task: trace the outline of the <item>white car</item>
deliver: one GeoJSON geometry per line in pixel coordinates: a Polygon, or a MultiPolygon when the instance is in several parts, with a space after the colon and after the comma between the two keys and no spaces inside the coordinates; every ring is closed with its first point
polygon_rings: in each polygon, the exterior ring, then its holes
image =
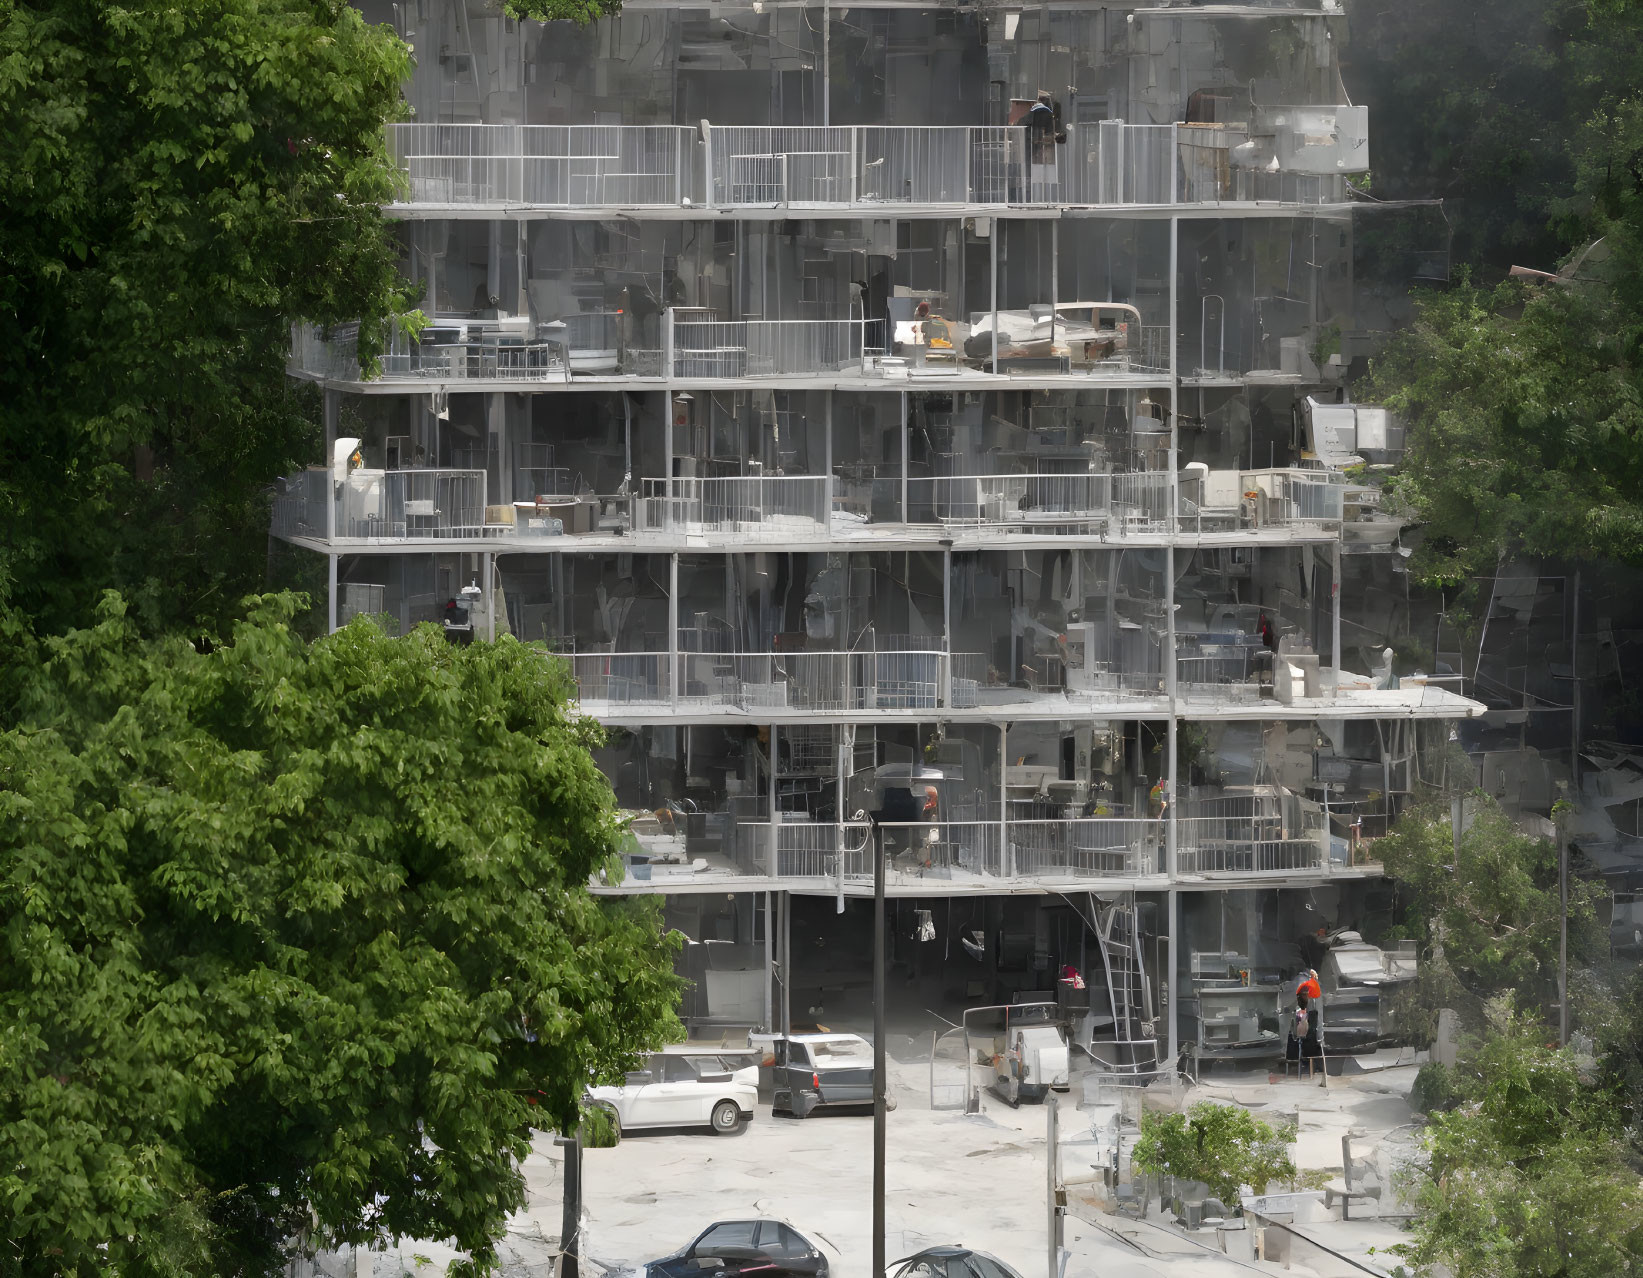
{"type": "Polygon", "coordinates": [[[735,1067],[734,1063],[710,1052],[668,1050],[649,1057],[645,1069],[627,1074],[621,1086],[599,1086],[589,1089],[593,1100],[614,1112],[622,1132],[673,1127],[709,1127],[718,1135],[732,1135],[753,1118],[757,1099],[758,1066],[735,1067]]]}

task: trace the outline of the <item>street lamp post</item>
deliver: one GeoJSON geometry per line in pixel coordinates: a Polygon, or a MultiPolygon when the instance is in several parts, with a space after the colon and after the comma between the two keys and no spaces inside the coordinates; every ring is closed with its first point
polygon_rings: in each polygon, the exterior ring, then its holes
{"type": "Polygon", "coordinates": [[[873,1195],[872,1270],[873,1278],[885,1278],[885,1166],[886,1132],[885,987],[885,918],[883,829],[876,817],[873,822],[874,888],[873,1064],[874,1068],[873,1195]]]}

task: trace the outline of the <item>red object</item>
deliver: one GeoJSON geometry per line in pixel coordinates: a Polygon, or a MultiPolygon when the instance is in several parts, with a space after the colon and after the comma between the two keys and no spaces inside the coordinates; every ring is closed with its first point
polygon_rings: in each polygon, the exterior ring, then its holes
{"type": "Polygon", "coordinates": [[[1297,993],[1306,995],[1310,1001],[1315,1002],[1321,1000],[1321,988],[1319,982],[1313,978],[1309,976],[1303,978],[1297,987],[1297,993]]]}

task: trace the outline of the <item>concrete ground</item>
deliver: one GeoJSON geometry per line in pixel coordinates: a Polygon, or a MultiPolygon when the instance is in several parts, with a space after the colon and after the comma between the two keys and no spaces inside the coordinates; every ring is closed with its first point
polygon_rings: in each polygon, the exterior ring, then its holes
{"type": "MultiPolygon", "coordinates": [[[[834,1278],[854,1278],[871,1272],[871,1113],[821,1113],[803,1121],[773,1117],[766,1099],[742,1134],[721,1138],[704,1131],[629,1135],[614,1149],[586,1151],[584,1158],[584,1276],[620,1275],[676,1249],[716,1220],[763,1216],[782,1217],[829,1252],[834,1278]]],[[[892,1260],[936,1243],[962,1244],[998,1255],[1026,1278],[1048,1275],[1044,1106],[1030,1103],[1015,1109],[987,1093],[979,1116],[930,1107],[930,1070],[911,1040],[892,1040],[890,1080],[897,1107],[888,1117],[887,1255],[892,1260]]],[[[1142,1221],[1100,1213],[1094,1165],[1103,1163],[1122,1108],[1117,1097],[1078,1080],[1059,1101],[1063,1176],[1073,1208],[1063,1232],[1069,1258],[1062,1278],[1237,1278],[1254,1273],[1349,1278],[1390,1270],[1386,1249],[1400,1238],[1398,1222],[1385,1218],[1342,1222],[1315,1204],[1293,1219],[1293,1247],[1286,1267],[1254,1261],[1250,1237],[1204,1229],[1188,1235],[1154,1206],[1142,1221]]],[[[1300,1117],[1297,1160],[1303,1168],[1341,1169],[1341,1135],[1352,1133],[1354,1157],[1373,1159],[1381,1147],[1407,1149],[1411,1116],[1405,1099],[1416,1067],[1386,1058],[1372,1071],[1331,1079],[1329,1088],[1255,1073],[1215,1077],[1180,1091],[1176,1104],[1204,1099],[1240,1104],[1271,1117],[1300,1117]]],[[[529,1206],[510,1223],[505,1278],[548,1278],[561,1226],[562,1151],[543,1135],[526,1164],[529,1206]]],[[[366,1267],[317,1268],[312,1274],[432,1275],[443,1272],[451,1253],[437,1244],[407,1244],[373,1256],[366,1267]]],[[[1154,1093],[1147,1105],[1166,1105],[1170,1097],[1154,1093]]],[[[1127,1126],[1124,1151],[1133,1145],[1134,1127],[1127,1126]]],[[[1367,1205],[1353,1215],[1374,1216],[1367,1205]]]]}
{"type": "MultiPolygon", "coordinates": [[[[615,1149],[587,1151],[584,1158],[587,1273],[619,1272],[675,1250],[715,1220],[754,1216],[781,1217],[827,1248],[839,1278],[871,1271],[871,1113],[821,1113],[803,1121],[773,1117],[766,1102],[746,1129],[734,1138],[684,1132],[628,1135],[615,1149]]],[[[888,1117],[887,1254],[892,1260],[936,1243],[961,1244],[995,1254],[1028,1278],[1048,1274],[1044,1106],[1030,1103],[1015,1109],[985,1093],[981,1115],[931,1109],[928,1062],[891,1059],[890,1076],[897,1107],[888,1117]]],[[[1375,1134],[1407,1124],[1411,1069],[1333,1079],[1327,1091],[1314,1083],[1270,1082],[1264,1073],[1211,1081],[1186,1091],[1181,1100],[1215,1099],[1302,1118],[1297,1151],[1301,1166],[1340,1169],[1342,1133],[1361,1133],[1354,1153],[1369,1153],[1375,1134]]],[[[1217,1254],[1213,1230],[1188,1236],[1155,1213],[1141,1223],[1106,1217],[1085,1206],[1065,1227],[1066,1278],[1149,1278],[1166,1273],[1219,1278],[1283,1270],[1217,1254]]],[[[1092,1128],[1110,1128],[1118,1107],[1078,1086],[1059,1101],[1065,1179],[1094,1178],[1092,1128]]],[[[561,1153],[543,1138],[526,1167],[532,1199],[519,1227],[556,1236],[560,1219],[561,1153]]],[[[1332,1221],[1296,1226],[1322,1239],[1351,1228],[1332,1221]]],[[[1387,1245],[1389,1225],[1376,1225],[1360,1246],[1387,1245]]]]}

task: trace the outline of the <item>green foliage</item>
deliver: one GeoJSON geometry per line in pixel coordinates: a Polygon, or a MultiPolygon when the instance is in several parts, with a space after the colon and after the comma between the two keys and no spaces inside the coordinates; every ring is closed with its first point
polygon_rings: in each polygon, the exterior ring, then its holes
{"type": "Polygon", "coordinates": [[[567,20],[583,25],[603,17],[620,13],[621,0],[503,0],[502,7],[504,13],[516,19],[534,19],[544,21],[567,20]]]}
{"type": "Polygon", "coordinates": [[[93,628],[46,641],[43,661],[21,680],[19,724],[0,737],[0,880],[9,915],[0,969],[0,1250],[10,1273],[272,1274],[286,1239],[365,1242],[387,1235],[452,1239],[482,1266],[524,1191],[518,1167],[534,1127],[575,1128],[587,1083],[620,1075],[642,1052],[676,1034],[677,982],[654,902],[591,896],[589,875],[614,866],[620,824],[590,751],[600,730],[566,711],[564,672],[514,640],[454,648],[432,626],[393,640],[362,619],[308,647],[290,631],[291,597],[257,600],[228,643],[203,653],[183,641],[146,642],[113,595],[93,628]]]}
{"type": "Polygon", "coordinates": [[[1293,1182],[1298,1174],[1289,1150],[1295,1140],[1295,1127],[1268,1123],[1239,1106],[1199,1102],[1185,1114],[1144,1113],[1139,1141],[1132,1152],[1132,1165],[1150,1173],[1203,1182],[1212,1194],[1230,1206],[1238,1201],[1239,1186],[1245,1185],[1262,1194],[1272,1182],[1293,1182]]]}
{"type": "Polygon", "coordinates": [[[1430,1114],[1454,1108],[1462,1099],[1451,1069],[1438,1061],[1428,1061],[1418,1072],[1408,1098],[1411,1109],[1417,1113],[1430,1114]]]}
{"type": "MultiPolygon", "coordinates": [[[[1400,1022],[1418,1037],[1430,1037],[1437,1007],[1453,1007],[1471,1027],[1482,1025],[1486,1001],[1512,991],[1523,1008],[1541,1011],[1555,1002],[1560,930],[1556,848],[1552,843],[1520,834],[1490,798],[1479,794],[1467,800],[1473,814],[1455,855],[1448,805],[1410,809],[1374,847],[1406,909],[1405,930],[1427,948],[1414,991],[1399,1012],[1400,1022]]],[[[1569,891],[1570,966],[1595,964],[1607,954],[1607,937],[1596,916],[1602,887],[1571,876],[1569,891]]]]}
{"type": "MultiPolygon", "coordinates": [[[[1604,279],[1581,287],[1527,288],[1513,281],[1485,290],[1464,283],[1447,293],[1423,296],[1415,323],[1374,366],[1372,393],[1398,412],[1410,426],[1407,456],[1391,486],[1425,528],[1413,569],[1428,586],[1452,586],[1493,574],[1502,558],[1522,553],[1544,557],[1610,558],[1636,566],[1643,563],[1643,413],[1636,363],[1643,318],[1620,287],[1604,279]]],[[[1632,269],[1615,246],[1604,267],[1606,277],[1632,269]]]]}
{"type": "Polygon", "coordinates": [[[1585,156],[1596,151],[1591,130],[1624,114],[1643,78],[1643,7],[1628,3],[1604,4],[1578,0],[1500,0],[1486,7],[1458,0],[1391,6],[1348,0],[1351,46],[1343,60],[1353,100],[1368,105],[1374,133],[1375,193],[1385,199],[1444,199],[1459,260],[1503,269],[1516,263],[1545,269],[1592,233],[1593,203],[1576,185],[1591,169],[1585,156]]]}
{"type": "Polygon", "coordinates": [[[270,478],[316,453],[315,408],[289,387],[284,369],[291,320],[361,320],[362,349],[368,358],[403,299],[394,238],[379,206],[398,189],[382,127],[401,112],[400,87],[411,66],[406,45],[341,0],[189,0],[173,6],[122,6],[99,0],[0,1],[0,598],[46,633],[89,623],[103,586],[127,592],[136,618],[154,633],[172,625],[221,632],[242,594],[260,586],[270,478]]]}
{"type": "Polygon", "coordinates": [[[1426,1161],[1411,1185],[1418,1213],[1411,1242],[1395,1249],[1426,1272],[1439,1265],[1455,1278],[1514,1278],[1518,1275],[1561,1275],[1565,1278],[1606,1278],[1643,1272],[1643,1186],[1629,1165],[1609,1097],[1582,1077],[1571,1053],[1543,1046],[1538,1027],[1497,1010],[1489,1033],[1447,1078],[1459,1107],[1433,1117],[1425,1134],[1426,1161]]]}

